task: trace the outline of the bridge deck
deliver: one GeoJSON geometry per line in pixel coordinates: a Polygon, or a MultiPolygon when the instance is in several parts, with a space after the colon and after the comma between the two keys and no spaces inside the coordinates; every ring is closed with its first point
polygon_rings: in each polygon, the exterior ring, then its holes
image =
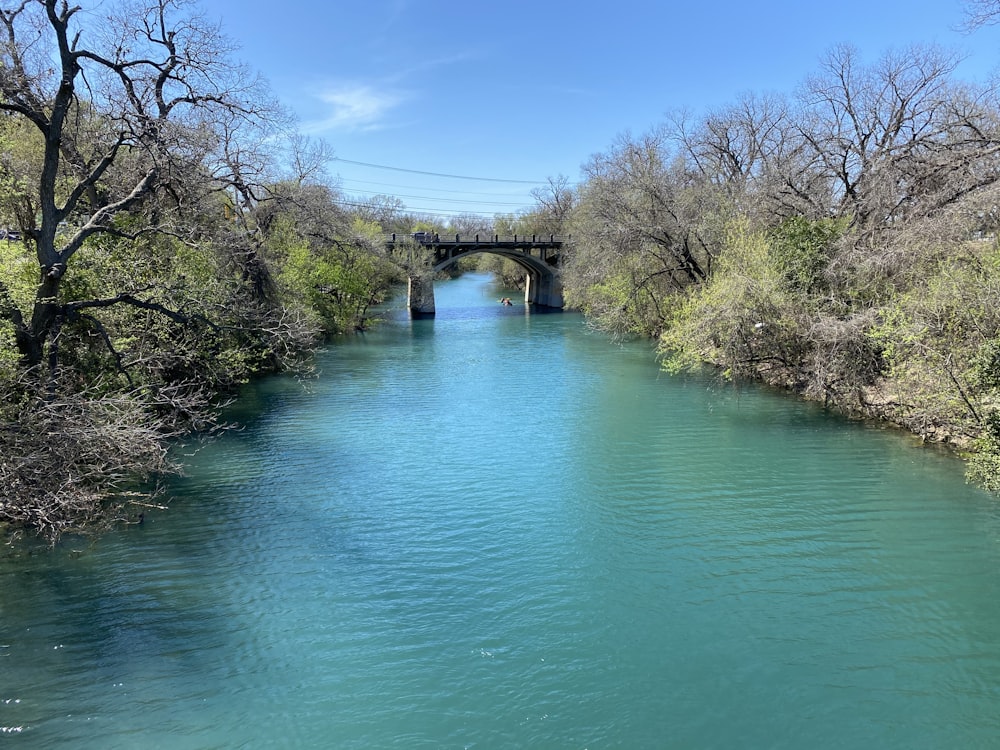
{"type": "Polygon", "coordinates": [[[419,232],[411,234],[393,234],[386,237],[386,247],[391,250],[399,242],[412,242],[432,250],[435,266],[472,252],[493,252],[509,257],[536,258],[544,264],[557,265],[559,252],[570,236],[553,235],[486,235],[482,234],[470,235],[443,235],[429,232],[419,232]]]}
{"type": "Polygon", "coordinates": [[[398,242],[410,240],[424,246],[464,251],[476,249],[483,250],[492,249],[501,250],[561,249],[569,237],[560,235],[485,235],[481,234],[471,235],[442,235],[438,233],[418,232],[413,234],[392,234],[387,236],[386,241],[387,246],[392,247],[398,242]]]}

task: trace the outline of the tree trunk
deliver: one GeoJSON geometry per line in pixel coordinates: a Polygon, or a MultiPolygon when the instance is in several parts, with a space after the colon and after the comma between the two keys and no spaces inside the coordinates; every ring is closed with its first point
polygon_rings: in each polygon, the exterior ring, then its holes
{"type": "Polygon", "coordinates": [[[17,347],[23,364],[30,368],[41,364],[45,355],[45,344],[59,312],[58,294],[62,276],[61,268],[56,266],[48,269],[43,269],[37,292],[31,317],[30,324],[17,326],[15,335],[17,347]]]}

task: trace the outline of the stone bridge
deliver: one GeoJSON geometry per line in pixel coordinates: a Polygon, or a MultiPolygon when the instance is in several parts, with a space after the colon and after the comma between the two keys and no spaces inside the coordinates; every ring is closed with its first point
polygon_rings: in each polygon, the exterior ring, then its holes
{"type": "Polygon", "coordinates": [[[554,308],[563,308],[562,289],[558,274],[559,256],[564,243],[569,241],[569,236],[551,235],[442,235],[430,232],[419,232],[411,234],[393,234],[386,237],[386,249],[393,250],[398,248],[425,249],[430,251],[430,267],[422,274],[409,276],[408,304],[412,314],[429,317],[435,313],[433,286],[434,274],[463,258],[479,253],[492,253],[508,258],[524,268],[526,275],[524,302],[554,308]]]}

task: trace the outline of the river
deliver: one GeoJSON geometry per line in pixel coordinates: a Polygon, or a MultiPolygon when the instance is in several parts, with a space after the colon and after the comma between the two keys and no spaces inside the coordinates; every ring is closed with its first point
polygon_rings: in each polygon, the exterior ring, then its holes
{"type": "Polygon", "coordinates": [[[661,374],[647,343],[615,344],[588,330],[580,316],[500,306],[488,278],[474,274],[437,285],[437,318],[411,322],[401,308],[379,329],[332,344],[320,357],[317,379],[271,378],[251,386],[230,415],[242,428],[189,453],[187,476],[173,483],[171,509],[92,542],[70,541],[53,552],[0,555],[0,746],[14,748],[762,748],[998,748],[1000,740],[1000,503],[965,483],[960,462],[897,432],[833,416],[817,406],[753,386],[735,388],[706,377],[661,374]]]}

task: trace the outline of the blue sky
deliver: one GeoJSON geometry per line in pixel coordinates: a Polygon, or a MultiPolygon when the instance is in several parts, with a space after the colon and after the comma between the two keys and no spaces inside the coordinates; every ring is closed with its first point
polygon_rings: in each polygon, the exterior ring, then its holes
{"type": "Polygon", "coordinates": [[[729,103],[743,92],[791,93],[818,66],[821,56],[839,42],[854,44],[868,60],[910,43],[936,43],[968,55],[958,72],[964,80],[984,80],[1000,62],[1000,27],[984,28],[968,36],[956,30],[962,20],[963,0],[840,0],[836,3],[771,0],[565,2],[561,0],[284,0],[203,0],[206,11],[241,48],[237,56],[262,73],[282,102],[297,115],[303,133],[325,140],[339,159],[330,166],[347,194],[387,193],[400,196],[410,210],[439,214],[513,212],[531,204],[531,184],[562,174],[576,183],[583,163],[593,154],[606,151],[621,132],[641,133],[662,122],[669,111],[684,108],[696,113],[729,103]],[[424,173],[486,178],[482,180],[446,178],[424,173]]]}

